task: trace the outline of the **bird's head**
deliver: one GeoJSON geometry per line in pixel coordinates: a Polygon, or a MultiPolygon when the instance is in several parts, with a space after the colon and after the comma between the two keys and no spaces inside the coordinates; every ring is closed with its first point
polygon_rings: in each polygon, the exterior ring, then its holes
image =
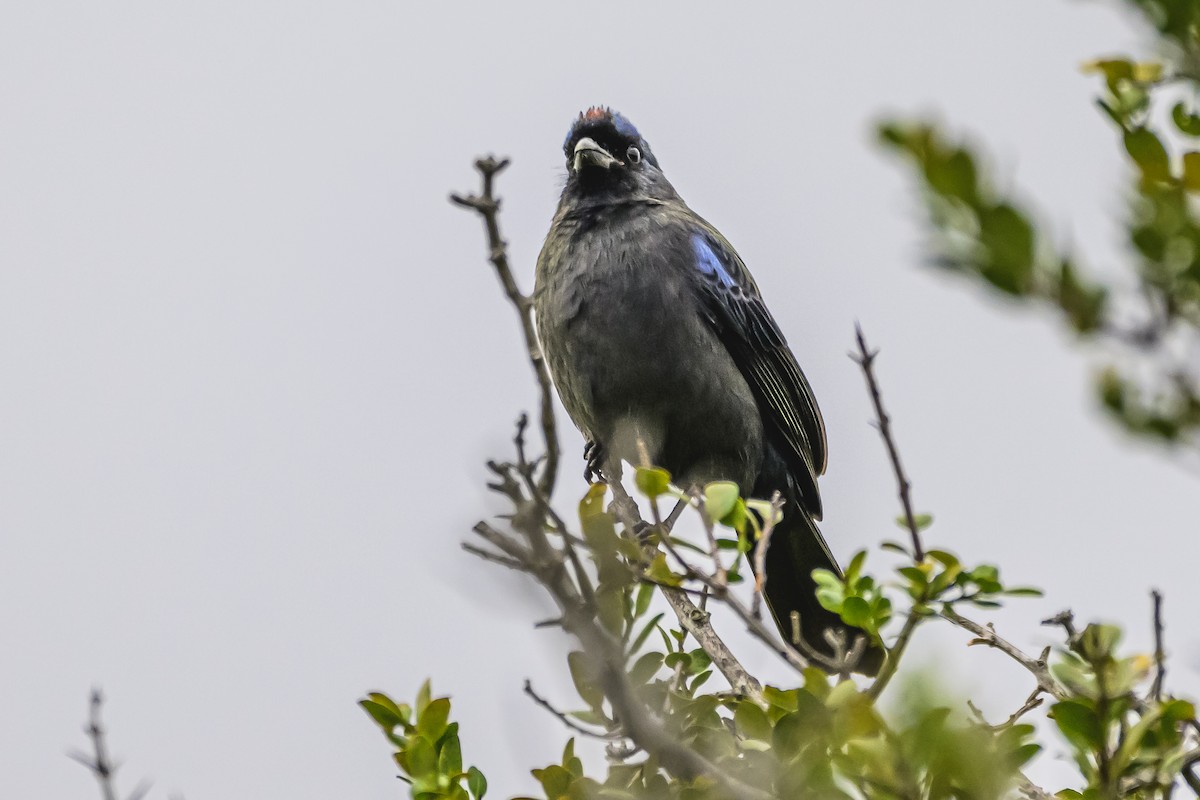
{"type": "Polygon", "coordinates": [[[647,142],[627,118],[605,107],[594,106],[581,113],[573,124],[564,142],[567,171],[567,191],[586,195],[613,195],[656,194],[655,186],[669,187],[647,142]]]}

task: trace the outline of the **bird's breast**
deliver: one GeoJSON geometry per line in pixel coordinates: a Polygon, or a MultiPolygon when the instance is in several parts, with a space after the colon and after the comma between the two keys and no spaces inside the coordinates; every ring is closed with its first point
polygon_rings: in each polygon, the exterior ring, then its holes
{"type": "Polygon", "coordinates": [[[574,421],[591,437],[604,442],[616,456],[637,464],[645,456],[678,475],[696,470],[701,462],[720,461],[716,467],[704,466],[705,476],[745,481],[747,466],[761,447],[761,425],[752,393],[734,362],[706,320],[691,281],[690,247],[686,236],[657,228],[652,219],[634,219],[615,225],[580,226],[558,242],[548,239],[540,263],[536,301],[540,336],[562,400],[574,421]]]}

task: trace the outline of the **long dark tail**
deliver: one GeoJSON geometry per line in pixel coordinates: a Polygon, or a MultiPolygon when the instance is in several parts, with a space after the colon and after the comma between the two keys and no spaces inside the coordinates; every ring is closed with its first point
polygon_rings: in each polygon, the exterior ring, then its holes
{"type": "MultiPolygon", "coordinates": [[[[867,637],[865,632],[842,621],[839,615],[824,608],[816,598],[816,584],[812,577],[812,570],[821,567],[841,576],[841,570],[830,553],[820,532],[804,508],[794,481],[788,475],[782,482],[785,502],[782,519],[773,531],[765,561],[766,574],[765,599],[784,638],[793,642],[795,633],[793,612],[798,614],[800,635],[808,646],[830,657],[834,656],[834,649],[825,636],[826,631],[840,632],[849,646],[859,637],[867,637]]],[[[869,675],[877,674],[884,661],[883,648],[869,641],[854,671],[869,675]]],[[[768,497],[782,484],[771,480],[774,470],[765,470],[756,487],[755,496],[768,497]]]]}

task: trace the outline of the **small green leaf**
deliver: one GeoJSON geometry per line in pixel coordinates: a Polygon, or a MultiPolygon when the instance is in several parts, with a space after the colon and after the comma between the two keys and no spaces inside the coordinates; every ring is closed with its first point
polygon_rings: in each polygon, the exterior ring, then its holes
{"type": "Polygon", "coordinates": [[[450,700],[446,698],[439,698],[430,702],[419,716],[417,723],[417,731],[432,741],[437,741],[446,730],[451,707],[450,700]]]}
{"type": "Polygon", "coordinates": [[[683,582],[683,578],[671,570],[666,561],[665,553],[659,552],[652,561],[646,572],[647,577],[657,583],[675,587],[680,586],[683,582]]]}
{"type": "Polygon", "coordinates": [[[759,706],[749,701],[742,701],[734,712],[734,722],[739,732],[744,738],[757,739],[765,741],[771,741],[772,726],[766,714],[759,706]]]}
{"type": "Polygon", "coordinates": [[[415,710],[418,717],[423,713],[431,698],[431,685],[428,679],[421,685],[418,691],[415,702],[415,710]]]}
{"type": "Polygon", "coordinates": [[[739,488],[737,484],[731,481],[715,481],[706,485],[704,490],[705,508],[710,520],[720,521],[733,511],[739,497],[739,488]]]}
{"type": "Polygon", "coordinates": [[[596,677],[587,656],[582,651],[573,651],[568,654],[568,664],[570,673],[576,689],[582,699],[593,709],[599,709],[603,702],[603,693],[597,685],[596,677]]]}
{"type": "Polygon", "coordinates": [[[415,780],[436,772],[437,757],[432,743],[422,735],[414,735],[409,739],[406,751],[409,773],[415,780]]]}
{"type": "Polygon", "coordinates": [[[1142,127],[1127,132],[1124,137],[1125,148],[1141,170],[1144,177],[1148,180],[1165,180],[1170,174],[1168,157],[1165,148],[1159,138],[1149,129],[1142,127]]]}
{"type": "Polygon", "coordinates": [[[863,597],[851,596],[844,599],[840,613],[843,620],[849,625],[865,629],[872,621],[871,607],[863,597]]]}
{"type": "MultiPolygon", "coordinates": [[[[629,653],[632,654],[639,651],[649,635],[663,618],[664,613],[659,613],[648,622],[644,626],[629,647],[629,653]]],[[[652,584],[643,584],[646,586],[652,588],[652,584]]]]}
{"type": "Polygon", "coordinates": [[[636,687],[646,683],[652,679],[662,665],[664,658],[663,654],[658,652],[649,652],[642,655],[629,670],[629,679],[636,687]]]}
{"type": "Polygon", "coordinates": [[[482,800],[486,793],[487,789],[487,781],[485,776],[477,767],[473,766],[468,769],[468,787],[474,800],[482,800]]]}
{"type": "Polygon", "coordinates": [[[1172,110],[1172,119],[1179,131],[1189,136],[1200,136],[1200,116],[1190,112],[1182,102],[1176,104],[1172,110]]]}
{"type": "Polygon", "coordinates": [[[635,472],[635,485],[642,494],[652,499],[669,492],[671,475],[663,469],[651,467],[638,467],[635,472]]]}
{"type": "Polygon", "coordinates": [[[867,556],[867,550],[858,550],[852,557],[845,570],[845,583],[851,585],[855,583],[860,573],[867,556]]]}
{"type": "Polygon", "coordinates": [[[1091,705],[1077,700],[1065,700],[1057,703],[1050,709],[1049,716],[1054,719],[1061,732],[1075,746],[1090,752],[1100,749],[1104,744],[1104,736],[1100,721],[1091,705]]]}
{"type": "Polygon", "coordinates": [[[634,619],[642,617],[648,609],[653,597],[654,591],[654,587],[650,584],[643,584],[638,587],[634,608],[634,619]]]}
{"type": "Polygon", "coordinates": [[[1196,192],[1200,191],[1200,152],[1188,152],[1183,155],[1183,183],[1185,188],[1192,192],[1196,192]]]}
{"type": "Polygon", "coordinates": [[[768,501],[757,499],[747,499],[745,502],[747,507],[758,515],[762,520],[764,524],[777,524],[782,518],[782,509],[777,509],[768,501]]]}
{"type": "Polygon", "coordinates": [[[447,735],[443,737],[438,754],[438,771],[444,775],[459,775],[462,771],[462,757],[460,740],[457,734],[457,724],[451,724],[447,730],[447,735]]]}

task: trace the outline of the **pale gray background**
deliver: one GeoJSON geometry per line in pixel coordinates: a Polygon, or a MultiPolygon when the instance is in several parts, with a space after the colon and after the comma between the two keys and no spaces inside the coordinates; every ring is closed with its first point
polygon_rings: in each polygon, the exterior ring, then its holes
{"type": "MultiPolygon", "coordinates": [[[[511,420],[534,400],[514,321],[485,263],[478,221],[446,203],[446,192],[476,187],[469,160],[487,150],[514,158],[501,183],[513,259],[526,285],[561,182],[560,140],[579,108],[605,102],[641,126],[680,192],[734,242],[752,268],[821,399],[832,443],[824,529],[840,555],[895,534],[893,485],[857,369],[846,357],[856,318],[884,351],[879,369],[921,509],[938,515],[929,538],[978,560],[997,559],[1013,580],[1048,586],[1050,595],[994,617],[1032,649],[1052,639],[1033,624],[1061,607],[1130,625],[1133,645],[1147,647],[1150,585],[1166,591],[1175,685],[1197,690],[1196,476],[1156,451],[1128,443],[1093,410],[1086,357],[1043,314],[1001,306],[973,287],[920,268],[919,220],[907,180],[870,143],[871,120],[885,110],[937,110],[994,145],[1005,183],[1019,186],[1093,266],[1111,267],[1121,254],[1118,145],[1091,103],[1098,81],[1077,71],[1081,60],[1138,46],[1134,27],[1103,3],[805,3],[770,11],[735,3],[437,4],[343,2],[7,3],[0,18],[0,780],[0,797],[95,797],[91,778],[62,754],[78,744],[89,685],[106,687],[113,749],[125,759],[124,787],[143,775],[190,798],[399,797],[384,741],[353,702],[377,686],[408,697],[427,674],[454,697],[468,759],[488,771],[498,796],[530,790],[527,768],[554,761],[565,733],[519,694],[523,676],[567,705],[559,635],[529,629],[547,605],[519,583],[457,550],[471,522],[498,506],[484,495],[482,460],[507,455],[511,420]]],[[[1018,705],[1031,683],[997,653],[962,648],[962,635],[922,635],[918,662],[949,664],[953,688],[979,691],[997,718],[1018,705]]],[[[563,505],[582,492],[578,436],[567,434],[563,505]]],[[[748,661],[771,677],[785,675],[768,656],[749,648],[748,661]]],[[[1037,769],[1054,775],[1054,752],[1037,769]]]]}

